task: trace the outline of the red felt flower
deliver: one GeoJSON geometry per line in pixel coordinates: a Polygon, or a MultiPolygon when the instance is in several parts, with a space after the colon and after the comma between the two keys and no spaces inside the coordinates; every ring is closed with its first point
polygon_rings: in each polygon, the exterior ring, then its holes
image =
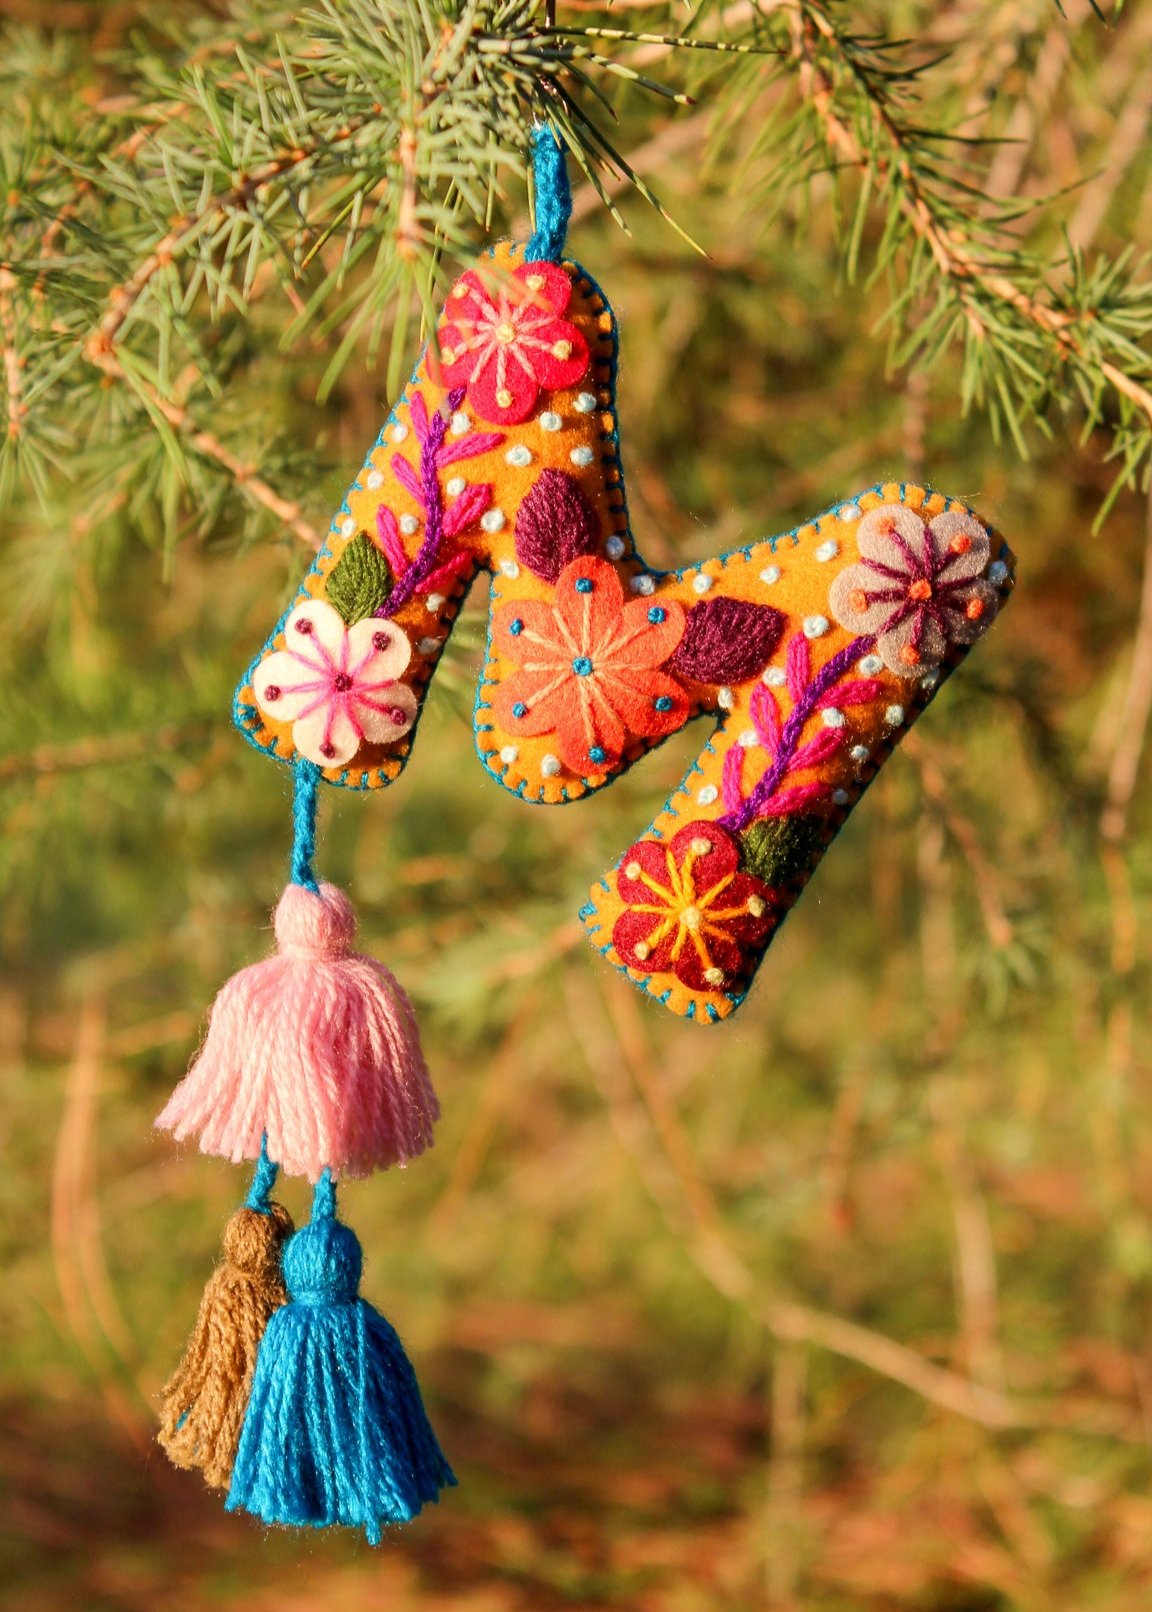
{"type": "Polygon", "coordinates": [[[635,737],[661,737],[676,731],[687,718],[688,700],[682,687],[659,669],[674,652],[684,631],[684,609],[677,603],[639,599],[625,604],[621,584],[612,565],[589,555],[569,562],[557,579],[553,604],[528,599],[499,606],[493,619],[493,643],[517,668],[494,692],[492,703],[501,726],[510,734],[530,736],[555,733],[561,760],[576,775],[602,771],[618,762],[628,742],[635,737]]]}
{"type": "Polygon", "coordinates": [[[672,973],[692,990],[720,990],[748,973],[775,921],[776,894],[760,878],[738,871],[739,855],[736,840],[715,822],[695,821],[682,828],[670,842],[641,840],[625,855],[617,871],[617,890],[628,908],[615,920],[612,944],[624,964],[651,973],[672,973]]]}
{"type": "Polygon", "coordinates": [[[577,325],[562,317],[571,300],[572,284],[562,267],[544,261],[521,264],[512,275],[486,276],[472,269],[459,278],[450,294],[439,333],[442,378],[448,387],[466,387],[468,402],[485,421],[506,425],[522,422],[531,414],[541,388],[554,389],[572,386],[582,379],[589,368],[589,348],[577,325]]]}

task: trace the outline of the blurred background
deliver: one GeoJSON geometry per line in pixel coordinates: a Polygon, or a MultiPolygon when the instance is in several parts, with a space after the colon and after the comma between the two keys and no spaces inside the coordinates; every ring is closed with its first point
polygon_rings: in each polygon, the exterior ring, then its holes
{"type": "MultiPolygon", "coordinates": [[[[365,1291],[402,1332],[461,1487],[376,1552],[353,1536],[267,1532],[170,1467],[153,1441],[157,1392],[178,1356],[246,1173],[173,1145],[150,1124],[195,1047],[216,988],[266,949],[289,842],[287,780],[229,727],[231,687],[286,601],[419,347],[419,305],[450,261],[373,299],[398,238],[330,173],[277,213],[248,196],[152,285],[115,349],[84,346],[172,222],[253,162],[227,76],[311,48],[300,8],[0,0],[0,328],[7,414],[0,521],[9,598],[0,743],[0,1241],[0,1602],[12,1612],[346,1608],[528,1612],[560,1608],[1136,1612],[1152,1595],[1152,1060],[1149,1055],[1147,722],[1152,691],[1152,526],[1145,500],[1152,303],[1142,256],[1152,244],[1152,14],[1047,0],[691,8],[560,0],[560,21],[755,40],[774,53],[732,61],[641,44],[610,53],[696,99],[678,107],[611,73],[598,82],[621,120],[610,136],[704,256],[628,187],[609,182],[632,234],[621,232],[579,172],[570,249],[602,282],[622,321],[620,406],[635,533],[653,563],[672,566],[772,533],[886,477],[925,477],[996,521],[1020,557],[1015,602],[870,789],[782,933],[737,1021],[712,1031],[664,1018],[593,956],[574,918],[589,883],[645,825],[700,743],[690,731],[580,809],[542,813],[507,799],[473,758],[469,711],[485,616],[479,588],[432,695],[412,766],[386,797],[323,793],[320,867],[354,893],[364,942],[413,993],[444,1112],[434,1151],[412,1169],[349,1186],[342,1203],[366,1250],[365,1291]],[[943,174],[941,234],[919,227],[900,153],[943,174]],[[897,43],[874,59],[923,75],[868,83],[851,66],[878,30],[897,43]]],[[[457,253],[525,222],[527,198],[513,151],[489,195],[449,220],[457,253]]],[[[460,20],[462,6],[338,4],[368,60],[389,29],[460,20]]],[[[519,25],[511,3],[483,11],[492,30],[519,25]]]]}

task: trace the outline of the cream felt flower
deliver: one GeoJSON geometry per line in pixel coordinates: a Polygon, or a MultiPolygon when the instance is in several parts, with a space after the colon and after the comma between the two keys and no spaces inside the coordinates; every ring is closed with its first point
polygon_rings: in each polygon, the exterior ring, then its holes
{"type": "Polygon", "coordinates": [[[285,648],[262,661],[252,679],[256,704],[266,716],[292,723],[292,738],[299,754],[323,767],[341,766],[350,761],[364,742],[386,744],[406,734],[415,719],[418,704],[411,690],[397,681],[409,664],[412,651],[407,635],[392,621],[368,617],[348,628],[334,607],[319,600],[308,600],[292,610],[284,626],[285,648]]]}
{"type": "Polygon", "coordinates": [[[995,618],[999,600],[996,589],[984,576],[991,555],[988,534],[966,511],[943,512],[926,524],[916,512],[902,505],[882,505],[860,521],[857,538],[861,561],[840,571],[829,593],[830,608],[837,621],[855,635],[875,635],[877,652],[892,671],[907,678],[939,662],[951,644],[972,644],[995,618]]]}

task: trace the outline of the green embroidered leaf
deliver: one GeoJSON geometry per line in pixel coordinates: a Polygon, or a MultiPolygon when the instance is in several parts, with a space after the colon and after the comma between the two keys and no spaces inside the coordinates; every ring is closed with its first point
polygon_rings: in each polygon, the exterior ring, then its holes
{"type": "Polygon", "coordinates": [[[745,870],[772,886],[784,886],[803,880],[811,869],[812,860],[825,841],[826,823],[824,819],[811,815],[791,814],[785,816],[765,818],[754,822],[741,837],[741,859],[745,870]]]}
{"type": "Polygon", "coordinates": [[[367,533],[359,532],[348,544],[341,558],[327,579],[326,591],[328,600],[340,613],[348,625],[372,615],[384,604],[392,585],[391,571],[385,558],[367,533]]]}

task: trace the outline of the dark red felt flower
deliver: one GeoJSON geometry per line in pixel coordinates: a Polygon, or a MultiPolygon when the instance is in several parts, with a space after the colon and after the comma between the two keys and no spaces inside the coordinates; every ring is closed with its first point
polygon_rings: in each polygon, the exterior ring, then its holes
{"type": "Polygon", "coordinates": [[[589,348],[577,325],[562,317],[569,307],[572,289],[568,274],[558,265],[545,262],[522,263],[511,275],[471,270],[459,278],[449,296],[439,334],[442,377],[447,387],[466,387],[469,403],[485,421],[506,425],[522,422],[531,414],[541,388],[554,389],[576,385],[589,370],[589,348]]]}
{"type": "Polygon", "coordinates": [[[617,872],[617,890],[628,909],[617,918],[613,931],[613,945],[624,964],[651,973],[671,973],[692,990],[721,990],[749,972],[775,920],[776,894],[762,880],[738,870],[739,856],[736,840],[715,822],[695,821],[682,828],[671,841],[641,840],[624,856],[617,872]]]}

